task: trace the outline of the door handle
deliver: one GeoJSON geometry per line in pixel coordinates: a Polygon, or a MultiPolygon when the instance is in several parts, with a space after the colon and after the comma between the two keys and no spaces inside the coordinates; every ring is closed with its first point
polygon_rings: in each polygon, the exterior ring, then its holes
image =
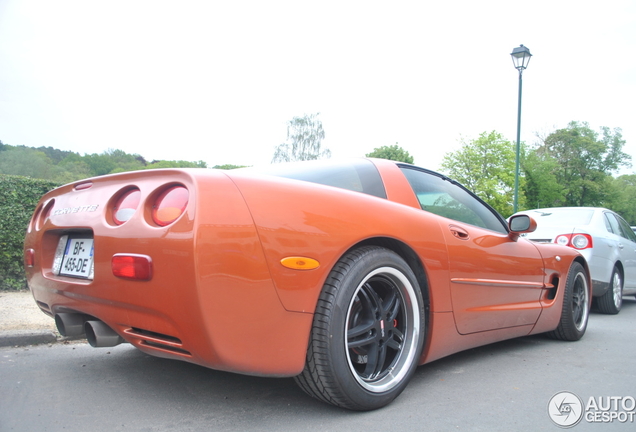
{"type": "Polygon", "coordinates": [[[452,234],[457,238],[461,240],[467,240],[471,237],[469,237],[469,233],[464,229],[458,226],[454,225],[449,225],[449,228],[452,234]]]}

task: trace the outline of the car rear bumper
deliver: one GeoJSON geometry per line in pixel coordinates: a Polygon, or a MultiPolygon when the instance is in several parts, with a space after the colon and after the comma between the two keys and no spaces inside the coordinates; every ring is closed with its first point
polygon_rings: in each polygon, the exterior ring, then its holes
{"type": "Polygon", "coordinates": [[[25,237],[25,250],[34,257],[33,264],[26,268],[28,282],[38,306],[48,315],[79,314],[86,319],[103,322],[125,340],[148,354],[188,361],[216,369],[262,376],[294,376],[302,371],[313,314],[287,311],[282,305],[271,278],[256,229],[246,205],[232,181],[220,172],[204,172],[201,176],[179,170],[164,170],[142,176],[131,173],[92,179],[92,187],[79,190],[71,184],[48,193],[41,202],[25,237]],[[85,279],[63,276],[54,270],[54,256],[61,236],[70,234],[88,235],[94,242],[94,278],[85,279]],[[191,192],[188,207],[179,219],[169,226],[153,226],[148,217],[152,203],[144,203],[165,185],[184,185],[191,192]],[[134,186],[141,190],[142,202],[140,210],[123,225],[113,224],[110,215],[112,199],[120,190],[134,186]],[[119,254],[144,256],[152,265],[152,276],[146,280],[132,280],[116,276],[112,267],[112,258],[119,254]],[[41,210],[49,208],[44,217],[41,210]]]}

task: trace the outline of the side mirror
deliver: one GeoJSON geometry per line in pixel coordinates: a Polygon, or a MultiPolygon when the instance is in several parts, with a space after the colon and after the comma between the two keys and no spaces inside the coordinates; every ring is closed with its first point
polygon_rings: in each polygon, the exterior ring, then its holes
{"type": "Polygon", "coordinates": [[[537,229],[537,224],[535,220],[529,216],[524,214],[512,216],[509,220],[508,225],[510,232],[510,238],[515,241],[517,240],[520,234],[533,232],[537,229]]]}

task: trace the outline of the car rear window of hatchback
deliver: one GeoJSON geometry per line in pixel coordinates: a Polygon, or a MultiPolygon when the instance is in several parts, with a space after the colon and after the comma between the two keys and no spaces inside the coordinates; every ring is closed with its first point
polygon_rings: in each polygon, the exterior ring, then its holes
{"type": "Polygon", "coordinates": [[[281,177],[320,184],[363,193],[386,199],[387,197],[382,179],[376,167],[371,161],[364,159],[352,159],[336,162],[330,160],[327,164],[323,161],[307,161],[298,163],[294,162],[270,165],[266,167],[247,168],[261,173],[281,177]]]}

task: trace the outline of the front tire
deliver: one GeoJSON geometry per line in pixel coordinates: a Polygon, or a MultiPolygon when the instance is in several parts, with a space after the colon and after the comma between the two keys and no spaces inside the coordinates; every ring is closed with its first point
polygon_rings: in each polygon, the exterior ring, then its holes
{"type": "Polygon", "coordinates": [[[568,341],[575,341],[580,339],[585,333],[589,317],[590,303],[590,292],[588,284],[588,274],[584,267],[578,262],[573,262],[569,270],[565,286],[561,317],[558,327],[553,331],[548,333],[548,337],[568,341]]]}
{"type": "Polygon", "coordinates": [[[616,267],[614,267],[611,276],[609,289],[601,296],[597,298],[597,305],[600,312],[606,314],[618,314],[622,306],[623,279],[620,270],[616,267]]]}
{"type": "Polygon", "coordinates": [[[425,324],[424,302],[416,277],[406,262],[396,253],[381,247],[367,246],[348,252],[335,266],[326,280],[317,305],[307,355],[305,369],[295,380],[305,392],[322,401],[344,408],[355,410],[371,410],[387,405],[403,391],[416,369],[423,347],[425,324]]]}

